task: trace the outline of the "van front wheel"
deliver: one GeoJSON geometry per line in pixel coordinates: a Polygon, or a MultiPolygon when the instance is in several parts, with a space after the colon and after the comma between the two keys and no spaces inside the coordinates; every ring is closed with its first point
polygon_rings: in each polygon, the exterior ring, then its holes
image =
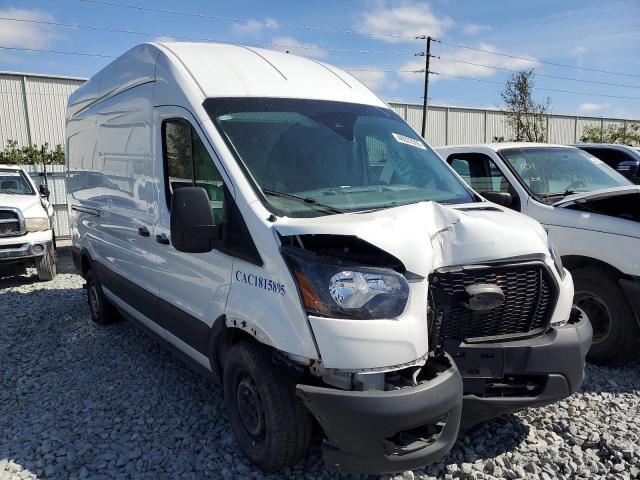
{"type": "Polygon", "coordinates": [[[90,270],[85,274],[86,282],[87,298],[92,320],[96,323],[102,325],[113,323],[119,321],[121,318],[119,314],[115,308],[105,297],[102,290],[102,287],[92,270],[90,270]]]}
{"type": "Polygon", "coordinates": [[[226,359],[224,374],[224,394],[226,406],[232,429],[240,448],[252,463],[267,474],[295,464],[308,450],[312,431],[312,424],[310,414],[295,396],[295,385],[283,369],[272,362],[268,350],[260,345],[244,341],[233,346],[226,359]]]}

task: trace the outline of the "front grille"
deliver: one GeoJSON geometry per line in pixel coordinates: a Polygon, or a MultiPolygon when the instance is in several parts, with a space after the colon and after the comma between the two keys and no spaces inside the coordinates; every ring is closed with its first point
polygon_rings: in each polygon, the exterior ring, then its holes
{"type": "Polygon", "coordinates": [[[20,219],[18,215],[15,211],[11,210],[0,210],[0,236],[16,235],[21,233],[21,228],[20,219]]]}
{"type": "Polygon", "coordinates": [[[517,264],[490,266],[470,266],[453,269],[442,269],[433,273],[430,278],[429,292],[430,296],[429,325],[432,343],[445,339],[455,339],[469,342],[498,340],[532,335],[547,330],[558,293],[558,287],[547,267],[540,261],[517,264]],[[465,306],[468,297],[465,288],[474,284],[495,284],[501,288],[505,297],[503,304],[488,311],[474,311],[465,306]]]}

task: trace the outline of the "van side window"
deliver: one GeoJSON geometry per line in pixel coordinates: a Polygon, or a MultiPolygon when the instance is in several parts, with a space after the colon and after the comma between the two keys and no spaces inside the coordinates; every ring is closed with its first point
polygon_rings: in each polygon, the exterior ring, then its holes
{"type": "Polygon", "coordinates": [[[176,189],[187,186],[196,186],[204,188],[208,195],[217,225],[222,221],[223,201],[223,181],[212,159],[197,133],[188,121],[181,119],[172,119],[164,121],[162,129],[164,152],[165,179],[167,204],[170,208],[172,192],[176,189]]]}

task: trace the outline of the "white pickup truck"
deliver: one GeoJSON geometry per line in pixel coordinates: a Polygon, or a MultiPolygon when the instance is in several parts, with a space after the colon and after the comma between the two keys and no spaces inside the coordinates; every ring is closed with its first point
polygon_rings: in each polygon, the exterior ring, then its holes
{"type": "Polygon", "coordinates": [[[488,199],[533,217],[548,228],[550,237],[559,250],[563,264],[572,274],[575,286],[574,303],[585,311],[593,326],[593,342],[588,358],[594,362],[604,364],[620,363],[638,356],[640,349],[640,188],[588,152],[568,146],[526,143],[499,143],[479,145],[448,146],[436,150],[472,188],[488,199]]]}
{"type": "Polygon", "coordinates": [[[0,269],[10,263],[17,263],[36,266],[38,279],[45,281],[52,280],[56,274],[55,238],[52,226],[53,208],[48,200],[49,190],[43,185],[37,188],[30,177],[22,168],[15,166],[0,165],[0,269]]]}

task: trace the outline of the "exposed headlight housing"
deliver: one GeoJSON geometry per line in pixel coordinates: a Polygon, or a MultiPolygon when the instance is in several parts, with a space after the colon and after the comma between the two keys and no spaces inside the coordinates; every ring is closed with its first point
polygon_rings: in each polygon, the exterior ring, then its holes
{"type": "Polygon", "coordinates": [[[550,238],[548,240],[548,248],[554,263],[556,269],[561,279],[564,279],[565,273],[561,258],[554,245],[550,238]]]}
{"type": "Polygon", "coordinates": [[[369,319],[394,318],[402,314],[408,301],[409,287],[407,280],[400,274],[390,269],[367,267],[346,262],[339,259],[329,258],[285,247],[282,250],[285,259],[289,265],[299,288],[306,311],[310,314],[327,317],[369,319]]]}
{"type": "Polygon", "coordinates": [[[46,217],[36,217],[34,218],[26,218],[25,221],[26,231],[31,232],[44,231],[49,230],[50,226],[49,225],[49,219],[46,217]]]}

